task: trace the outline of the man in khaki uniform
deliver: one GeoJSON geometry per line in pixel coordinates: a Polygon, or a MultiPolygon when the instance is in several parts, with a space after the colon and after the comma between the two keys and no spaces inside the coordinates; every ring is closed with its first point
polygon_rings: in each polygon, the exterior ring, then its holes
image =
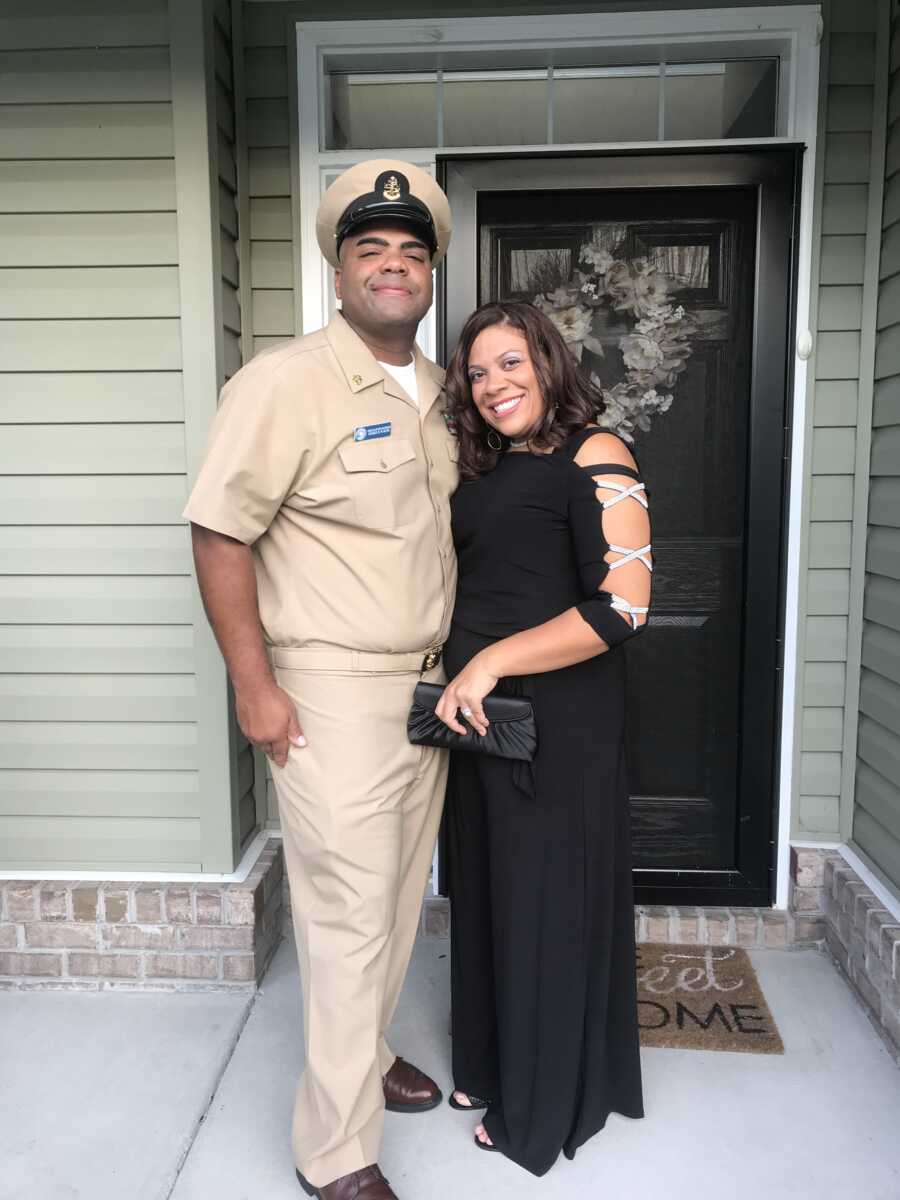
{"type": "Polygon", "coordinates": [[[414,346],[415,330],[432,303],[432,273],[450,241],[450,214],[445,195],[427,174],[410,164],[380,160],[354,166],[333,183],[321,202],[317,224],[320,247],[336,270],[336,290],[343,307],[326,328],[256,356],[225,387],[205,459],[185,512],[192,523],[196,567],[204,601],[233,681],[239,725],[273,760],[304,998],[305,1069],[299,1084],[293,1123],[293,1145],[300,1183],[321,1200],[397,1200],[377,1165],[385,1109],[421,1112],[441,1102],[435,1082],[393,1053],[385,1039],[411,953],[443,800],[446,766],[444,752],[409,745],[404,727],[416,681],[441,682],[440,648],[448,630],[456,580],[448,500],[458,481],[454,445],[438,401],[443,373],[414,346]]]}

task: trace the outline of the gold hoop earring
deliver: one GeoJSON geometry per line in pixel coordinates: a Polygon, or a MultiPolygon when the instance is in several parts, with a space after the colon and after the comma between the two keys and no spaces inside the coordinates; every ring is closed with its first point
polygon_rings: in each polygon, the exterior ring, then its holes
{"type": "Polygon", "coordinates": [[[489,429],[486,436],[487,445],[493,451],[498,452],[503,449],[503,442],[501,437],[498,432],[493,429],[489,429]]]}

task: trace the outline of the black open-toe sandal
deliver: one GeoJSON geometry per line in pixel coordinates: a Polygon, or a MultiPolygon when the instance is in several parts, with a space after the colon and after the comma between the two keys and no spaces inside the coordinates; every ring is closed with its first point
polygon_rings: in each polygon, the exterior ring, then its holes
{"type": "Polygon", "coordinates": [[[472,1136],[476,1147],[484,1151],[488,1151],[493,1152],[497,1151],[497,1147],[491,1143],[482,1142],[476,1134],[472,1136]]]}
{"type": "Polygon", "coordinates": [[[485,1109],[489,1107],[491,1101],[464,1092],[469,1101],[469,1105],[460,1104],[455,1098],[454,1092],[462,1089],[455,1089],[450,1095],[448,1102],[453,1109],[460,1111],[476,1111],[480,1109],[485,1109]]]}

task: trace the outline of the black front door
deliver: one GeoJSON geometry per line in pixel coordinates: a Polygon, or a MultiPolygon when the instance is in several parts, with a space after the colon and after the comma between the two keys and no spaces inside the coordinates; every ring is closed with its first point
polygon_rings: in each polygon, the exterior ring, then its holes
{"type": "Polygon", "coordinates": [[[651,497],[655,570],[650,629],[628,645],[628,740],[637,893],[640,901],[765,904],[771,901],[779,670],[779,609],[792,245],[791,213],[796,167],[793,149],[740,155],[740,171],[711,156],[705,185],[679,186],[677,159],[656,163],[656,179],[639,188],[479,190],[477,197],[478,299],[517,298],[542,306],[605,390],[609,426],[631,440],[651,497]]]}

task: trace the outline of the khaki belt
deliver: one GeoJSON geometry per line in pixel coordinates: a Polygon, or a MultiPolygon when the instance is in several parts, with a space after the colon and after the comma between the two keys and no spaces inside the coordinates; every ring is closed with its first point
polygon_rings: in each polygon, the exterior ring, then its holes
{"type": "Polygon", "coordinates": [[[434,647],[423,651],[404,653],[378,653],[350,650],[309,648],[269,647],[269,656],[273,666],[287,669],[384,673],[424,673],[435,668],[441,661],[442,647],[434,647]]]}

